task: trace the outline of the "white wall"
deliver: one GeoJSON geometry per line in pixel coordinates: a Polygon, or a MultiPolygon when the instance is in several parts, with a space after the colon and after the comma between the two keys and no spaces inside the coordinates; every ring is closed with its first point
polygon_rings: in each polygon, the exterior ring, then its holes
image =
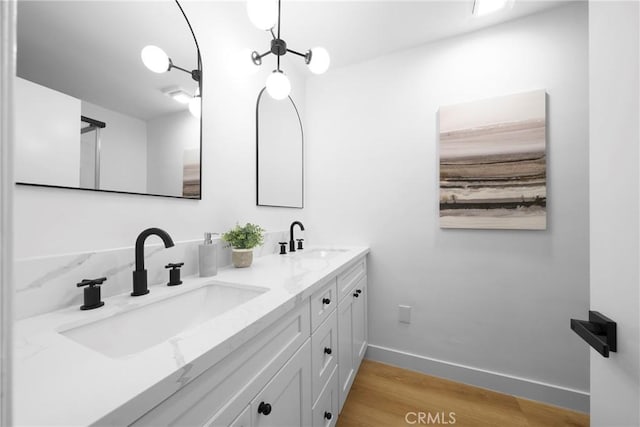
{"type": "Polygon", "coordinates": [[[147,126],[149,138],[147,142],[148,164],[147,177],[149,193],[156,194],[182,196],[183,190],[184,154],[186,149],[198,148],[200,141],[200,123],[187,109],[179,112],[158,117],[148,121],[147,126]]]}
{"type": "MultiPolygon", "coordinates": [[[[204,64],[203,107],[203,201],[38,188],[17,187],[15,198],[15,254],[17,258],[79,252],[132,246],[138,233],[149,226],[165,228],[176,241],[202,238],[203,230],[224,231],[238,222],[253,221],[270,230],[283,230],[296,218],[305,221],[304,211],[297,209],[255,207],[255,101],[273,62],[267,59],[260,73],[250,77],[239,76],[231,66],[230,57],[241,47],[259,48],[268,45],[269,39],[265,33],[254,28],[247,18],[244,2],[185,2],[183,6],[198,37],[204,64]]],[[[304,85],[301,79],[294,78],[293,59],[286,58],[282,64],[292,75],[292,96],[298,104],[304,104],[304,85]]]]}
{"type": "Polygon", "coordinates": [[[80,100],[52,89],[21,78],[15,78],[15,119],[16,133],[15,156],[15,179],[20,182],[77,187],[80,179],[80,123],[81,105],[80,100]]]}
{"type": "Polygon", "coordinates": [[[640,100],[640,7],[638,2],[592,2],[589,7],[590,137],[590,165],[591,309],[599,311],[617,322],[617,353],[611,353],[608,360],[591,350],[591,426],[640,426],[640,273],[639,269],[640,249],[640,100]]]}
{"type": "Polygon", "coordinates": [[[331,70],[322,80],[308,79],[305,128],[308,145],[308,234],[315,241],[337,244],[371,244],[369,271],[369,340],[379,351],[369,353],[412,367],[439,366],[441,375],[586,410],[589,366],[588,351],[584,343],[569,328],[569,318],[585,316],[589,297],[588,161],[587,4],[578,3],[455,38],[443,40],[345,68],[331,70]],[[438,106],[543,88],[548,92],[548,231],[443,230],[438,227],[437,111],[438,106]],[[411,325],[398,323],[398,304],[413,306],[411,325]],[[474,380],[480,373],[491,380],[474,380]]]}
{"type": "Polygon", "coordinates": [[[107,126],[100,130],[101,150],[100,188],[110,190],[133,192],[147,192],[147,125],[145,121],[84,101],[82,101],[82,114],[93,119],[105,122],[107,126]]]}

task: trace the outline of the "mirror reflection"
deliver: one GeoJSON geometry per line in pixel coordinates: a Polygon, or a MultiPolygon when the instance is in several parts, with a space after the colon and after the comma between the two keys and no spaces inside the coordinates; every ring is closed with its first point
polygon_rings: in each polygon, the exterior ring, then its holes
{"type": "Polygon", "coordinates": [[[197,42],[179,2],[172,0],[148,2],[78,1],[49,1],[18,1],[16,105],[16,181],[25,184],[191,198],[200,199],[201,157],[201,62],[197,42]]]}
{"type": "Polygon", "coordinates": [[[295,104],[290,96],[282,100],[274,100],[263,88],[258,97],[256,111],[257,163],[257,205],[265,206],[303,208],[303,128],[299,113],[295,104]]]}

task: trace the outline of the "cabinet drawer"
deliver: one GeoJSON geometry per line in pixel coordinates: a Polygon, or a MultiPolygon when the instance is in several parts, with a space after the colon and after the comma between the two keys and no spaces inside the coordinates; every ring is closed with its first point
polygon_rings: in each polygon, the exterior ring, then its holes
{"type": "Polygon", "coordinates": [[[338,389],[338,377],[337,368],[334,368],[329,380],[325,386],[312,410],[312,427],[331,427],[336,424],[339,412],[338,389]]]}
{"type": "Polygon", "coordinates": [[[252,427],[295,427],[309,426],[311,422],[311,408],[310,383],[311,379],[309,363],[310,355],[310,345],[308,340],[258,394],[251,403],[252,427]]]}
{"type": "Polygon", "coordinates": [[[135,426],[191,426],[196,425],[229,426],[243,410],[247,404],[309,337],[310,322],[309,317],[309,306],[308,301],[265,329],[257,336],[208,369],[176,393],[165,400],[135,422],[135,426]]]}
{"type": "Polygon", "coordinates": [[[331,375],[337,363],[338,348],[337,325],[337,318],[336,313],[334,310],[328,318],[314,333],[311,338],[312,352],[311,360],[312,370],[312,401],[315,402],[331,375]]]}
{"type": "Polygon", "coordinates": [[[366,258],[363,257],[350,267],[344,272],[339,275],[337,279],[338,293],[339,300],[341,301],[344,297],[348,295],[350,291],[358,281],[362,277],[366,275],[366,258]]]}
{"type": "Polygon", "coordinates": [[[336,279],[335,277],[324,284],[321,289],[315,292],[311,297],[311,323],[312,331],[316,329],[328,316],[337,306],[338,301],[337,294],[336,279]]]}
{"type": "Polygon", "coordinates": [[[251,422],[250,405],[248,405],[245,409],[229,426],[230,427],[251,427],[251,422]]]}

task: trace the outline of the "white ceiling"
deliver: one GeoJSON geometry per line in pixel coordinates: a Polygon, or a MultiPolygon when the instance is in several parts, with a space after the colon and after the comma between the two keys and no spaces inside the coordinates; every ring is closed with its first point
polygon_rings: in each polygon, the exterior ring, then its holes
{"type": "Polygon", "coordinates": [[[432,41],[465,33],[563,5],[568,1],[537,0],[531,1],[513,0],[506,9],[484,17],[472,16],[473,0],[413,1],[403,1],[399,0],[385,1],[370,0],[366,1],[294,1],[282,1],[282,34],[293,49],[305,51],[309,47],[323,45],[330,51],[333,66],[337,67],[359,62],[396,51],[412,47],[432,41]]]}
{"type": "Polygon", "coordinates": [[[189,74],[176,70],[162,74],[154,74],[144,66],[140,58],[141,48],[150,44],[162,47],[177,65],[187,69],[197,68],[197,50],[186,21],[173,0],[155,1],[91,1],[19,0],[18,5],[17,52],[17,74],[21,77],[89,102],[142,119],[147,119],[187,108],[163,94],[160,89],[178,85],[193,94],[196,84],[189,74]]]}
{"type": "MultiPolygon", "coordinates": [[[[196,67],[196,51],[189,29],[173,0],[151,1],[93,1],[19,0],[18,5],[18,75],[77,97],[139,118],[146,119],[185,108],[161,93],[160,89],[176,84],[192,92],[196,84],[187,74],[177,70],[160,75],[152,73],[143,66],[138,52],[147,44],[161,45],[177,65],[190,69],[196,67]]],[[[488,17],[476,18],[471,15],[473,0],[413,1],[398,1],[283,0],[282,5],[282,36],[291,48],[303,52],[312,47],[320,45],[329,49],[333,67],[340,67],[436,40],[461,34],[563,5],[566,1],[535,1],[513,0],[509,8],[488,17]]],[[[226,38],[250,43],[250,47],[264,51],[268,49],[269,37],[251,26],[244,12],[244,2],[182,0],[181,4],[193,22],[208,26],[217,21],[223,26],[226,38]],[[254,40],[263,40],[262,44],[255,45],[254,40]]],[[[198,25],[193,25],[201,45],[206,46],[209,34],[200,36],[198,25]]],[[[288,63],[297,63],[303,68],[303,62],[287,59],[288,63]]]]}

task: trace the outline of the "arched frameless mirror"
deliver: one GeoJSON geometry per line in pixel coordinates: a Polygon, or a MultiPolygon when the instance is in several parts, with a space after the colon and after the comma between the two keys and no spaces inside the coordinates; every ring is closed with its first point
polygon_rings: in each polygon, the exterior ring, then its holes
{"type": "Polygon", "coordinates": [[[34,1],[18,2],[16,105],[16,181],[20,184],[201,199],[201,60],[196,38],[178,0],[138,1],[34,1]],[[142,63],[141,50],[148,45],[161,46],[176,67],[159,73],[153,72],[142,63]],[[198,70],[194,77],[190,70],[198,70]]]}
{"type": "Polygon", "coordinates": [[[278,207],[303,208],[304,198],[304,171],[303,164],[304,146],[303,127],[297,107],[291,97],[281,100],[274,100],[263,88],[258,96],[256,108],[257,201],[257,205],[278,207]]]}

